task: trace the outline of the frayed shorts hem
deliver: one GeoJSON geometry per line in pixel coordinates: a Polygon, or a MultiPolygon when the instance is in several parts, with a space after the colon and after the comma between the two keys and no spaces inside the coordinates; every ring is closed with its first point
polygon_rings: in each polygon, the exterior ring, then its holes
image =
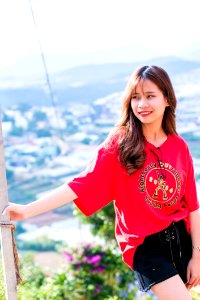
{"type": "Polygon", "coordinates": [[[169,274],[162,278],[154,282],[153,282],[147,286],[143,287],[141,284],[141,281],[138,280],[138,285],[137,283],[138,289],[142,292],[147,292],[155,285],[168,279],[176,275],[178,275],[178,273],[176,272],[172,272],[174,273],[169,274]]]}

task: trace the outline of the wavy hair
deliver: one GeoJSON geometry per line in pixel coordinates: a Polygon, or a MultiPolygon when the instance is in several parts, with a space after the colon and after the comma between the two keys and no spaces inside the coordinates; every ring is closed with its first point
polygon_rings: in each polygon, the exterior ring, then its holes
{"type": "Polygon", "coordinates": [[[118,143],[119,157],[120,163],[127,169],[128,175],[139,169],[143,166],[146,159],[145,146],[145,138],[142,129],[142,125],[140,121],[134,114],[131,107],[131,99],[132,95],[136,88],[139,82],[143,81],[147,79],[153,82],[160,90],[167,99],[169,106],[166,106],[162,122],[162,128],[166,134],[177,134],[176,130],[175,111],[177,102],[174,90],[169,76],[165,70],[160,67],[156,66],[142,66],[135,71],[131,76],[124,93],[122,105],[122,111],[121,116],[114,129],[111,135],[112,136],[117,134],[118,138],[117,143],[118,143]]]}

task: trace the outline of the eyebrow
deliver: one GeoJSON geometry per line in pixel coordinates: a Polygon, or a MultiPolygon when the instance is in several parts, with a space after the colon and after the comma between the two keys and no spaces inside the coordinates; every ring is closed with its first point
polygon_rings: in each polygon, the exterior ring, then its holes
{"type": "MultiPolygon", "coordinates": [[[[145,94],[155,94],[157,92],[153,91],[146,91],[145,94]]],[[[132,95],[139,95],[141,93],[133,92],[132,95]]]]}

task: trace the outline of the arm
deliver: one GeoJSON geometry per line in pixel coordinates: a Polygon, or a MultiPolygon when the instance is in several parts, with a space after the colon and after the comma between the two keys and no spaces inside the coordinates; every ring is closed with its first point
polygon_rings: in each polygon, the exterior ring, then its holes
{"type": "Polygon", "coordinates": [[[116,168],[116,161],[118,162],[116,151],[112,150],[100,146],[94,157],[86,169],[70,182],[68,184],[64,184],[43,197],[35,201],[25,205],[11,204],[6,208],[4,209],[3,214],[9,214],[11,221],[17,221],[32,217],[51,210],[68,203],[69,202],[75,200],[74,202],[85,215],[90,215],[110,203],[114,198],[114,192],[116,168]],[[102,188],[98,188],[101,184],[102,188]]]}
{"type": "MultiPolygon", "coordinates": [[[[190,222],[191,230],[192,246],[197,247],[197,246],[200,247],[200,209],[199,209],[192,212],[190,212],[190,222]]],[[[193,249],[193,256],[198,256],[200,259],[200,251],[197,249],[193,249]]]]}
{"type": "MultiPolygon", "coordinates": [[[[190,229],[192,241],[192,246],[196,247],[200,246],[200,214],[199,203],[197,195],[196,183],[194,171],[193,160],[187,145],[187,150],[186,154],[187,160],[187,167],[186,171],[187,175],[185,191],[184,200],[188,209],[189,213],[190,223],[190,229]]],[[[192,257],[188,264],[187,271],[187,286],[189,289],[199,284],[200,284],[200,252],[196,249],[192,249],[192,257]]]]}
{"type": "Polygon", "coordinates": [[[54,209],[70,202],[77,198],[77,196],[73,191],[67,184],[63,184],[63,185],[53,190],[53,191],[37,200],[25,205],[15,204],[11,203],[9,206],[4,209],[3,214],[3,215],[7,214],[11,215],[10,216],[11,221],[14,221],[21,220],[35,216],[40,214],[54,209]]]}
{"type": "Polygon", "coordinates": [[[191,288],[199,284],[200,284],[200,236],[200,209],[198,209],[190,213],[190,226],[191,230],[192,246],[195,247],[199,247],[199,250],[198,248],[196,249],[194,248],[192,253],[192,257],[188,265],[187,272],[188,288],[191,288]]]}

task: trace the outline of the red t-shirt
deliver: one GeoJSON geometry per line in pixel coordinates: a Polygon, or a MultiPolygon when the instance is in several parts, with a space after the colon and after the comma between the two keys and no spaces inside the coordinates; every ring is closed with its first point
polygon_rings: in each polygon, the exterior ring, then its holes
{"type": "Polygon", "coordinates": [[[84,172],[70,182],[68,184],[78,197],[74,202],[77,206],[85,215],[89,216],[96,212],[108,204],[113,200],[116,216],[116,227],[115,232],[118,243],[121,250],[124,262],[133,270],[133,260],[136,247],[141,244],[146,236],[160,231],[169,226],[172,221],[178,221],[184,218],[188,232],[190,232],[189,213],[199,208],[192,159],[187,144],[180,136],[174,135],[168,135],[167,140],[158,148],[147,141],[145,145],[146,159],[144,166],[129,176],[126,170],[119,162],[117,144],[114,150],[109,150],[104,147],[100,147],[95,156],[84,172]]]}

